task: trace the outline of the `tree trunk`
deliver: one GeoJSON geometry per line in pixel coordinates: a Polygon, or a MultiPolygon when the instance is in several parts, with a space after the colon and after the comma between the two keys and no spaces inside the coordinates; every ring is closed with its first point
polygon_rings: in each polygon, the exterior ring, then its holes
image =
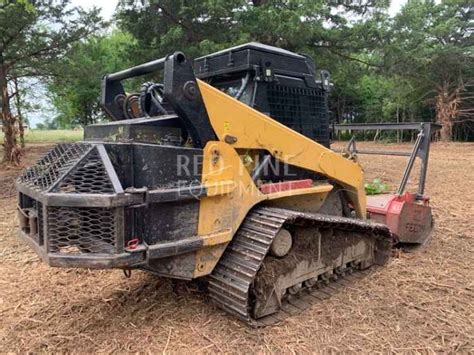
{"type": "Polygon", "coordinates": [[[23,124],[24,126],[24,122],[23,117],[21,111],[21,101],[19,89],[18,84],[18,79],[15,78],[14,81],[16,104],[17,116],[19,133],[21,148],[25,148],[24,129],[23,124]]]}
{"type": "MultiPolygon", "coordinates": [[[[400,123],[399,106],[397,102],[396,114],[397,122],[398,123],[400,123]]],[[[396,132],[397,138],[397,143],[400,143],[400,131],[398,128],[396,132]]]]}
{"type": "Polygon", "coordinates": [[[458,115],[459,111],[459,105],[461,101],[460,94],[461,88],[462,90],[462,85],[460,85],[450,93],[449,90],[449,84],[446,80],[442,85],[437,88],[436,105],[436,121],[442,125],[440,132],[440,137],[442,141],[452,141],[453,122],[458,115]]]}
{"type": "Polygon", "coordinates": [[[440,137],[441,141],[452,141],[452,126],[450,118],[449,107],[449,102],[447,89],[446,85],[443,85],[438,92],[436,99],[436,121],[442,125],[440,132],[440,137]]]}
{"type": "Polygon", "coordinates": [[[3,162],[12,163],[18,165],[20,162],[21,153],[17,144],[15,121],[15,117],[11,115],[10,104],[10,99],[8,91],[8,84],[6,76],[7,74],[7,70],[4,62],[2,53],[0,53],[0,80],[1,102],[1,115],[3,128],[4,138],[3,146],[4,150],[3,162]]]}
{"type": "MultiPolygon", "coordinates": [[[[440,130],[440,140],[443,141],[451,141],[452,139],[452,127],[449,122],[450,121],[443,121],[446,122],[442,124],[442,128],[440,130]]],[[[441,122],[439,119],[438,122],[441,122]]]]}

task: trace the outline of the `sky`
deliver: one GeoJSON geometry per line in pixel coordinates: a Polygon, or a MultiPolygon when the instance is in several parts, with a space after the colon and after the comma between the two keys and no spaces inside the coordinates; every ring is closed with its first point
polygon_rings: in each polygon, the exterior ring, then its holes
{"type": "MultiPolygon", "coordinates": [[[[100,1],[96,0],[72,0],[71,2],[73,6],[80,6],[86,9],[90,9],[95,6],[101,8],[101,15],[107,20],[111,19],[117,5],[118,0],[104,0],[100,1]]],[[[51,110],[41,110],[41,112],[33,113],[29,114],[30,124],[33,127],[35,127],[37,123],[43,122],[51,112],[45,112],[51,110]]],[[[389,14],[392,16],[395,15],[406,2],[408,0],[392,0],[389,10],[389,14]]],[[[46,104],[45,106],[50,106],[46,104]]]]}
{"type": "Polygon", "coordinates": [[[95,6],[101,8],[101,13],[105,20],[110,20],[115,10],[115,8],[118,2],[117,0],[104,0],[100,1],[94,0],[72,0],[71,3],[74,6],[80,6],[84,8],[85,9],[90,9],[95,6]]]}
{"type": "Polygon", "coordinates": [[[407,1],[408,0],[391,0],[391,4],[388,13],[392,16],[394,16],[401,8],[407,1]]]}

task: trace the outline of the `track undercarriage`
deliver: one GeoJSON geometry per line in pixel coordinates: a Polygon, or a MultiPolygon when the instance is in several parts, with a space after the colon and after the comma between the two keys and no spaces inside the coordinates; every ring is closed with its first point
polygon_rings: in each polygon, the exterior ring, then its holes
{"type": "Polygon", "coordinates": [[[383,225],[350,218],[298,212],[279,208],[260,207],[253,210],[247,217],[209,279],[209,292],[212,299],[218,306],[231,313],[253,326],[263,326],[276,323],[291,315],[303,310],[316,301],[326,298],[349,280],[358,277],[349,276],[372,266],[385,264],[389,258],[391,247],[391,237],[389,229],[383,225]],[[282,229],[289,230],[292,236],[293,244],[289,252],[283,257],[272,256],[269,251],[273,241],[282,229]]]}

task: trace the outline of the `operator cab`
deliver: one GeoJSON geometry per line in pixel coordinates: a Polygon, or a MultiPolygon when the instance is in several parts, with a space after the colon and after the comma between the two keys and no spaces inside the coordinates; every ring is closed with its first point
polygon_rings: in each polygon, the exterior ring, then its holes
{"type": "Polygon", "coordinates": [[[203,80],[233,97],[267,115],[294,130],[328,147],[329,143],[329,126],[327,102],[329,87],[329,73],[325,71],[317,71],[314,63],[311,58],[282,49],[258,43],[252,42],[224,50],[198,58],[194,62],[194,71],[197,78],[203,80]]]}

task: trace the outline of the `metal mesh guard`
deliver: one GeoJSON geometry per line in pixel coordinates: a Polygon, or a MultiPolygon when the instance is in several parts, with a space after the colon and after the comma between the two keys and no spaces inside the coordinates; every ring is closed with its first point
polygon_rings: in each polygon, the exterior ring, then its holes
{"type": "Polygon", "coordinates": [[[92,147],[90,144],[78,143],[60,143],[50,151],[39,161],[32,167],[26,170],[22,176],[17,180],[21,183],[34,189],[41,191],[46,191],[60,178],[92,147]]]}
{"type": "Polygon", "coordinates": [[[326,141],[328,138],[328,122],[325,95],[323,91],[310,88],[291,87],[282,85],[269,85],[267,91],[270,110],[270,116],[293,129],[301,133],[318,141],[326,141]]]}
{"type": "Polygon", "coordinates": [[[115,192],[104,164],[96,147],[86,143],[66,143],[58,145],[50,151],[34,166],[26,170],[24,174],[19,178],[19,182],[34,189],[44,192],[50,190],[56,193],[82,193],[99,194],[97,193],[111,194],[115,192]]]}
{"type": "Polygon", "coordinates": [[[48,210],[48,233],[50,252],[68,254],[99,253],[114,253],[115,249],[115,220],[113,210],[101,208],[79,208],[57,207],[50,207],[48,210]]]}
{"type": "Polygon", "coordinates": [[[94,149],[75,167],[60,182],[53,190],[54,192],[73,193],[114,193],[114,189],[103,163],[98,153],[97,149],[94,149]]]}

